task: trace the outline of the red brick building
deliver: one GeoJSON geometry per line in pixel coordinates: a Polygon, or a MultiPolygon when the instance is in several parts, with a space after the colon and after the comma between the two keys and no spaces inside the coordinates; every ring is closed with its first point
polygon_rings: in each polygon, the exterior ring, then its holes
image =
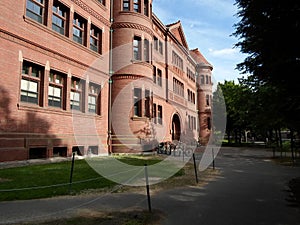
{"type": "Polygon", "coordinates": [[[0,66],[2,83],[0,87],[0,161],[21,160],[35,158],[47,158],[55,156],[70,156],[75,150],[79,155],[96,154],[105,154],[113,152],[134,152],[148,150],[153,147],[153,143],[163,141],[181,140],[190,142],[200,140],[205,145],[210,134],[212,84],[211,79],[212,66],[208,63],[198,50],[189,50],[180,22],[165,26],[152,12],[152,0],[121,0],[112,2],[107,0],[21,0],[16,3],[6,0],[1,0],[0,7],[2,12],[0,16],[0,66]]]}

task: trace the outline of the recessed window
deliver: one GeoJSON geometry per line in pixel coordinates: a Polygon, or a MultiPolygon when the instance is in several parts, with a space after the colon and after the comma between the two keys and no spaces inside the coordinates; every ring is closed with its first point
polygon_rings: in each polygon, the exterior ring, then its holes
{"type": "Polygon", "coordinates": [[[145,90],[145,109],[144,113],[145,117],[151,118],[150,117],[150,105],[151,97],[150,90],[145,90]]]}
{"type": "Polygon", "coordinates": [[[105,0],[98,0],[98,2],[104,5],[105,5],[105,0]]]}
{"type": "Polygon", "coordinates": [[[71,86],[70,99],[70,108],[73,110],[83,111],[83,99],[82,97],[84,92],[84,88],[83,81],[80,80],[80,79],[73,77],[72,78],[71,86]]]}
{"type": "Polygon", "coordinates": [[[26,16],[42,24],[44,23],[44,11],[45,9],[44,4],[44,0],[27,0],[26,5],[26,16]]]}
{"type": "Polygon", "coordinates": [[[145,62],[149,62],[149,58],[150,50],[149,52],[150,46],[149,41],[146,39],[144,39],[144,60],[145,62]]]}
{"type": "Polygon", "coordinates": [[[100,115],[100,86],[96,84],[90,83],[89,85],[88,102],[88,109],[89,113],[97,114],[100,115]]]}
{"type": "Polygon", "coordinates": [[[40,87],[41,89],[41,82],[44,69],[44,68],[40,66],[30,62],[24,61],[23,64],[22,69],[21,90],[21,101],[24,102],[36,104],[38,105],[39,103],[40,96],[41,92],[40,87]]]}
{"type": "Polygon", "coordinates": [[[183,97],[184,97],[184,84],[175,78],[173,78],[173,89],[174,93],[183,97]]]}
{"type": "Polygon", "coordinates": [[[129,8],[130,4],[130,1],[128,0],[123,0],[123,11],[129,11],[130,10],[130,6],[129,8]]]}
{"type": "Polygon", "coordinates": [[[158,105],[157,110],[157,116],[158,118],[157,119],[159,124],[162,124],[164,122],[162,121],[163,117],[162,106],[160,105],[158,105]]]}
{"type": "Polygon", "coordinates": [[[141,106],[142,108],[141,96],[142,92],[141,88],[134,88],[134,100],[133,98],[134,102],[134,116],[139,117],[143,116],[142,115],[142,110],[141,106]]]}
{"type": "Polygon", "coordinates": [[[49,79],[48,96],[48,106],[54,107],[63,108],[63,100],[64,86],[65,76],[62,74],[58,72],[54,71],[50,71],[49,79]]]}
{"type": "Polygon", "coordinates": [[[156,125],[157,121],[157,109],[156,104],[153,104],[152,113],[153,121],[156,125]]]}
{"type": "Polygon", "coordinates": [[[55,1],[53,2],[52,13],[52,29],[57,32],[63,35],[67,36],[67,9],[64,5],[57,1],[55,1]]]}
{"type": "Polygon", "coordinates": [[[102,30],[92,24],[91,26],[90,35],[90,49],[100,54],[102,54],[102,30]]]}
{"type": "Polygon", "coordinates": [[[153,82],[156,83],[157,76],[156,73],[157,75],[156,69],[155,65],[154,67],[153,65],[153,82]]]}
{"type": "Polygon", "coordinates": [[[136,36],[135,35],[133,42],[133,56],[134,60],[141,60],[141,38],[136,36]]]}
{"type": "Polygon", "coordinates": [[[140,12],[140,0],[133,0],[133,8],[134,12],[140,12]]]}
{"type": "Polygon", "coordinates": [[[160,86],[162,86],[162,71],[159,69],[157,69],[157,84],[160,86]]]}
{"type": "Polygon", "coordinates": [[[78,43],[84,45],[85,45],[85,41],[84,39],[86,24],[86,20],[85,20],[80,16],[78,14],[74,13],[73,26],[73,40],[78,43]]]}
{"type": "Polygon", "coordinates": [[[159,42],[159,52],[162,56],[163,54],[163,44],[160,40],[159,42]]]}
{"type": "Polygon", "coordinates": [[[144,0],[144,14],[145,16],[149,16],[149,1],[148,0],[144,0]]]}

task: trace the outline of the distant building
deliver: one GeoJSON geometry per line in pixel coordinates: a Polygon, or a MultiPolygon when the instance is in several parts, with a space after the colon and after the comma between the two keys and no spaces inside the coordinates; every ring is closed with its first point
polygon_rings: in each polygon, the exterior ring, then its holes
{"type": "Polygon", "coordinates": [[[203,144],[207,144],[211,130],[211,111],[212,89],[211,75],[213,67],[203,56],[198,49],[189,50],[180,21],[166,26],[152,13],[152,0],[118,0],[111,6],[109,0],[21,0],[17,2],[2,0],[0,6],[1,10],[0,23],[0,67],[2,83],[0,87],[0,161],[7,161],[60,156],[66,157],[75,152],[81,155],[94,154],[98,155],[119,152],[138,152],[152,150],[157,142],[180,140],[190,143],[199,141],[203,144]]]}

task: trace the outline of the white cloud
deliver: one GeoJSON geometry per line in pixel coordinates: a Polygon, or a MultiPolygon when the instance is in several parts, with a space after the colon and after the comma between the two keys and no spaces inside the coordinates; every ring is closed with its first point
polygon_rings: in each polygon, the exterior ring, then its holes
{"type": "Polygon", "coordinates": [[[210,55],[218,57],[230,56],[232,57],[236,56],[239,52],[237,49],[231,48],[226,48],[218,50],[209,49],[209,51],[210,55]]]}

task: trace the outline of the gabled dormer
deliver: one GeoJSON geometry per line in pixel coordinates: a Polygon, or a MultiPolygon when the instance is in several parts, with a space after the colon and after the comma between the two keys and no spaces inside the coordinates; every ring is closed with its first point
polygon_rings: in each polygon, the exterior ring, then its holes
{"type": "Polygon", "coordinates": [[[187,49],[189,49],[188,46],[185,36],[182,26],[181,22],[180,20],[176,22],[168,25],[166,26],[169,30],[171,34],[172,33],[177,40],[181,45],[187,49]]]}

